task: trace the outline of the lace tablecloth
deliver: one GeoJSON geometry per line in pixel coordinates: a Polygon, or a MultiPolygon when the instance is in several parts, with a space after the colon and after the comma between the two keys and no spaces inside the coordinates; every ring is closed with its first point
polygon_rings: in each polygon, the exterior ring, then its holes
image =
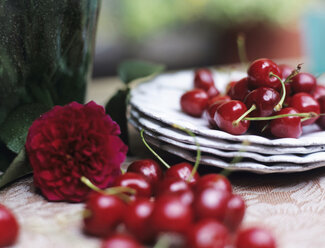
{"type": "MultiPolygon", "coordinates": [[[[247,209],[244,221],[244,226],[256,225],[266,227],[274,233],[280,248],[292,248],[325,247],[325,167],[313,171],[291,174],[260,175],[248,173],[234,173],[230,178],[234,188],[234,192],[243,196],[247,204],[247,209]]],[[[23,179],[0,191],[0,202],[11,208],[16,215],[21,226],[20,238],[14,247],[32,248],[45,247],[49,248],[94,247],[100,247],[100,241],[82,234],[82,228],[81,214],[84,204],[54,203],[48,202],[36,192],[30,176],[23,179]]],[[[94,99],[99,103],[103,104],[108,97],[118,86],[117,80],[104,80],[93,84],[90,88],[89,99],[94,99]]],[[[138,142],[132,143],[136,156],[144,157],[143,148],[138,142]]]]}

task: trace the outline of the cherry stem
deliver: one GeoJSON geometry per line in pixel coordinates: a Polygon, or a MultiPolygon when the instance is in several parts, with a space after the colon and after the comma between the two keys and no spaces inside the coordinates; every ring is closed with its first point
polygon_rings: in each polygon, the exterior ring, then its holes
{"type": "Polygon", "coordinates": [[[271,71],[269,75],[275,77],[281,82],[282,88],[282,96],[280,100],[276,106],[274,108],[275,111],[280,111],[282,108],[282,106],[285,100],[286,94],[285,82],[283,82],[283,80],[277,75],[272,72],[271,71]]]}
{"type": "Polygon", "coordinates": [[[273,116],[261,117],[248,117],[244,118],[244,120],[255,121],[259,121],[270,120],[277,119],[281,118],[294,116],[306,118],[311,118],[319,116],[319,115],[314,112],[308,112],[310,113],[305,113],[287,114],[277,115],[273,116]]]}
{"type": "Polygon", "coordinates": [[[234,126],[238,126],[241,120],[242,122],[243,118],[245,121],[246,119],[245,117],[253,111],[256,110],[256,106],[254,103],[245,113],[240,116],[237,120],[233,121],[232,125],[234,126]]]}
{"type": "Polygon", "coordinates": [[[237,37],[237,43],[238,53],[239,59],[242,64],[247,64],[248,62],[248,61],[245,45],[245,35],[243,33],[239,33],[237,37]]]}
{"type": "Polygon", "coordinates": [[[201,155],[200,144],[198,142],[195,134],[189,130],[176,124],[172,124],[172,127],[179,129],[185,132],[189,135],[194,138],[195,144],[197,148],[197,152],[196,159],[193,169],[192,169],[190,177],[186,180],[189,182],[194,176],[198,169],[199,163],[200,165],[201,155]]]}
{"type": "Polygon", "coordinates": [[[141,129],[140,132],[141,138],[144,144],[149,150],[152,154],[153,152],[153,156],[154,154],[155,156],[163,165],[169,169],[170,167],[171,166],[167,164],[169,163],[167,163],[153,150],[145,140],[144,137],[144,129],[141,129]]]}

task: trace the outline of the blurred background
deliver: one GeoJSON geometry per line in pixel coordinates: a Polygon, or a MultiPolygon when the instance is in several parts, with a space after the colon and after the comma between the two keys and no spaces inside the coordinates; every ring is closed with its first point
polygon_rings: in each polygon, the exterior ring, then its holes
{"type": "Polygon", "coordinates": [[[269,1],[259,0],[123,0],[103,0],[99,21],[94,62],[93,77],[101,77],[115,75],[117,66],[120,62],[128,58],[142,59],[166,64],[168,69],[172,70],[186,68],[234,63],[239,63],[236,40],[238,33],[243,33],[246,38],[246,50],[250,60],[262,57],[277,59],[303,58],[304,62],[308,64],[314,73],[321,73],[325,71],[323,59],[325,55],[325,13],[322,1],[310,0],[275,0],[269,1]]]}

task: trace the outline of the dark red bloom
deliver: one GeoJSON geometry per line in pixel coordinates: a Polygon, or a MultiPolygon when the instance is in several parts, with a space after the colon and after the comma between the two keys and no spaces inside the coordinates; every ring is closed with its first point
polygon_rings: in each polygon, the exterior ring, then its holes
{"type": "Polygon", "coordinates": [[[26,149],[30,163],[34,171],[34,183],[41,191],[46,198],[51,201],[61,201],[78,202],[83,201],[91,190],[80,181],[81,176],[85,176],[94,184],[100,188],[106,188],[112,184],[114,180],[120,173],[120,166],[126,157],[127,147],[119,138],[120,130],[118,125],[105,112],[104,108],[94,102],[90,102],[84,105],[74,102],[64,106],[56,106],[52,109],[33,122],[32,126],[30,127],[26,143],[26,149]]]}

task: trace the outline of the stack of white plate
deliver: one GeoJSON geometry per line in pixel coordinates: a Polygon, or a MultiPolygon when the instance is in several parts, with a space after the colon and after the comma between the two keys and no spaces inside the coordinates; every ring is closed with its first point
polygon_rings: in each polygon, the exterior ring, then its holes
{"type": "MultiPolygon", "coordinates": [[[[286,172],[294,172],[303,171],[325,166],[325,131],[320,130],[317,124],[304,127],[303,134],[299,139],[286,138],[280,139],[272,139],[248,133],[243,135],[232,135],[222,131],[211,129],[204,118],[195,118],[184,114],[181,110],[179,102],[182,94],[193,87],[193,71],[182,71],[174,73],[163,74],[146,83],[141,84],[132,90],[130,101],[130,115],[129,120],[132,125],[139,130],[143,129],[148,142],[160,148],[190,161],[195,161],[197,148],[194,138],[172,126],[174,123],[195,133],[202,152],[201,164],[209,165],[236,170],[246,170],[261,173],[286,172]],[[234,157],[241,157],[240,162],[230,163],[234,157]]],[[[245,76],[244,72],[222,69],[214,71],[214,77],[217,88],[222,92],[230,81],[239,79],[245,76]]]]}

